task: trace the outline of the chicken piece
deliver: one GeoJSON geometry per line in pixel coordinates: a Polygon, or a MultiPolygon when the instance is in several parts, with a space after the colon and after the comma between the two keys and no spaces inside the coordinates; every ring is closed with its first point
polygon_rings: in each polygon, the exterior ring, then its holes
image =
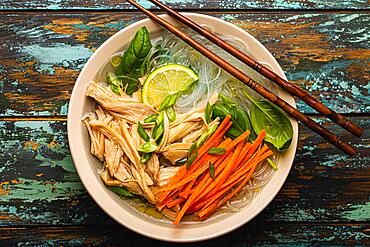
{"type": "Polygon", "coordinates": [[[115,186],[124,187],[126,188],[132,193],[140,195],[144,195],[143,191],[142,191],[137,182],[132,181],[124,182],[118,181],[120,180],[113,179],[109,176],[109,172],[105,169],[100,174],[100,176],[104,183],[108,186],[115,186]]]}
{"type": "Polygon", "coordinates": [[[130,165],[121,157],[120,161],[119,166],[115,172],[114,177],[123,182],[134,181],[133,176],[130,169],[130,165]]]}
{"type": "Polygon", "coordinates": [[[90,126],[90,121],[99,120],[103,122],[108,123],[112,120],[112,116],[106,116],[104,112],[101,108],[96,109],[96,114],[95,116],[92,112],[83,117],[82,119],[88,131],[90,138],[91,146],[90,150],[92,154],[96,156],[99,160],[103,161],[104,159],[104,151],[105,151],[104,147],[105,143],[104,140],[105,138],[103,134],[99,131],[93,130],[90,126]]]}
{"type": "Polygon", "coordinates": [[[202,128],[192,132],[182,138],[182,143],[190,143],[190,144],[196,141],[207,129],[206,125],[205,127],[204,125],[202,128]]]}
{"type": "Polygon", "coordinates": [[[176,166],[172,167],[161,167],[159,171],[158,187],[159,186],[163,186],[167,184],[170,178],[174,176],[176,174],[180,167],[179,166],[176,166]]]}
{"type": "MultiPolygon", "coordinates": [[[[102,133],[108,138],[119,145],[120,147],[128,157],[132,163],[136,166],[139,164],[139,160],[140,158],[136,150],[134,151],[132,147],[133,147],[133,143],[128,144],[127,138],[123,137],[128,135],[130,134],[126,133],[126,135],[122,136],[116,131],[107,125],[102,122],[97,120],[94,120],[89,122],[91,128],[99,130],[102,133]]],[[[127,128],[126,131],[127,132],[127,128]]]]}
{"type": "Polygon", "coordinates": [[[130,133],[130,134],[134,142],[136,150],[144,143],[143,139],[139,136],[137,129],[138,129],[138,124],[134,124],[131,126],[130,133]]]}
{"type": "Polygon", "coordinates": [[[204,126],[200,129],[192,132],[190,133],[186,136],[182,138],[182,142],[185,143],[192,143],[196,141],[203,133],[214,126],[219,124],[219,118],[217,118],[212,121],[212,122],[207,125],[209,126],[204,126]]]}
{"type": "Polygon", "coordinates": [[[133,98],[127,95],[121,96],[116,95],[111,91],[109,87],[102,86],[93,80],[88,87],[86,93],[86,95],[91,97],[95,99],[103,108],[111,112],[119,113],[119,116],[132,124],[142,120],[149,115],[156,113],[156,110],[152,106],[138,102],[136,98],[133,98]]]}
{"type": "Polygon", "coordinates": [[[178,114],[175,121],[172,123],[170,125],[171,128],[176,126],[180,124],[185,122],[198,121],[202,120],[206,123],[204,115],[204,108],[195,108],[188,112],[183,114],[178,114]]]}
{"type": "Polygon", "coordinates": [[[105,159],[105,163],[111,177],[115,177],[114,176],[120,164],[120,160],[122,155],[123,155],[123,151],[112,141],[108,139],[105,139],[105,154],[104,152],[105,159]]]}
{"type": "Polygon", "coordinates": [[[174,143],[165,147],[162,153],[165,158],[169,160],[172,164],[175,164],[177,161],[182,159],[186,157],[189,149],[192,144],[193,143],[174,143]]]}
{"type": "Polygon", "coordinates": [[[146,165],[146,169],[147,171],[151,176],[154,182],[154,184],[156,184],[158,183],[159,169],[159,160],[157,154],[153,153],[151,157],[147,162],[146,165]]]}
{"type": "Polygon", "coordinates": [[[156,203],[156,199],[153,193],[150,189],[146,183],[148,178],[146,173],[145,172],[143,167],[139,167],[141,168],[138,170],[137,170],[133,167],[131,167],[131,171],[136,181],[139,185],[140,187],[143,191],[146,198],[150,203],[154,204],[156,203]]]}
{"type": "Polygon", "coordinates": [[[202,128],[203,124],[203,123],[199,121],[197,122],[185,122],[178,125],[172,128],[170,128],[169,133],[169,137],[167,143],[172,143],[176,141],[177,140],[179,140],[186,136],[190,133],[199,129],[202,128]]]}

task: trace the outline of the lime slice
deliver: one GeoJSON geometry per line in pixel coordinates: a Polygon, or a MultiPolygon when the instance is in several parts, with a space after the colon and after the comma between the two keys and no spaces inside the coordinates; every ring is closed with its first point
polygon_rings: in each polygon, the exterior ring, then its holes
{"type": "Polygon", "coordinates": [[[119,56],[114,56],[111,60],[111,64],[114,68],[118,67],[121,62],[121,57],[119,56]]]}
{"type": "Polygon", "coordinates": [[[198,75],[194,71],[187,67],[182,65],[174,64],[169,64],[158,68],[151,73],[147,78],[144,83],[142,91],[142,96],[143,102],[151,105],[157,108],[165,98],[170,94],[175,94],[185,90],[196,81],[199,79],[198,75]]]}

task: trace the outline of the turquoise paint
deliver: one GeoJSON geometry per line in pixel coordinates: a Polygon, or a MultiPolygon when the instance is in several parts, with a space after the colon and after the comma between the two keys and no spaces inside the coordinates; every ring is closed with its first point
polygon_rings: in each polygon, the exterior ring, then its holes
{"type": "Polygon", "coordinates": [[[342,15],[340,16],[344,16],[340,18],[339,21],[343,23],[350,22],[351,22],[355,19],[361,16],[358,14],[345,14],[347,15],[342,15]]]}
{"type": "Polygon", "coordinates": [[[44,200],[48,202],[59,200],[68,200],[72,197],[86,193],[84,188],[80,182],[63,182],[43,181],[38,181],[36,180],[19,178],[20,184],[11,184],[2,186],[10,192],[2,197],[2,202],[8,202],[12,200],[20,200],[24,202],[32,202],[38,200],[44,200]]]}
{"type": "Polygon", "coordinates": [[[368,202],[364,204],[350,205],[349,204],[349,209],[344,209],[343,218],[353,221],[370,221],[370,202],[368,202]]]}
{"type": "Polygon", "coordinates": [[[54,123],[53,122],[35,121],[18,121],[14,123],[15,126],[19,128],[30,129],[39,131],[41,130],[49,134],[54,134],[55,131],[51,128],[50,124],[54,123]]]}
{"type": "Polygon", "coordinates": [[[62,107],[61,105],[60,111],[60,115],[67,115],[68,111],[68,102],[66,102],[62,107]]]}
{"type": "Polygon", "coordinates": [[[57,43],[52,47],[44,47],[38,44],[26,46],[23,49],[24,52],[34,57],[39,62],[36,66],[37,71],[41,73],[47,73],[52,74],[55,72],[52,66],[63,66],[63,61],[69,61],[69,63],[76,63],[80,64],[79,60],[80,61],[86,61],[91,56],[93,52],[88,48],[87,48],[82,45],[70,45],[57,43]]]}

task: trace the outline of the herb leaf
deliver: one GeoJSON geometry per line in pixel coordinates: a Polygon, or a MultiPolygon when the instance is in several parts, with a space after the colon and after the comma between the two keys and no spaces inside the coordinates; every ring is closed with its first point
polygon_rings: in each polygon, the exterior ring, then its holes
{"type": "Polygon", "coordinates": [[[114,186],[116,187],[110,187],[110,190],[117,194],[117,195],[125,197],[133,197],[132,193],[129,192],[126,188],[122,187],[118,187],[114,186]]]}
{"type": "Polygon", "coordinates": [[[139,135],[144,141],[148,142],[150,141],[150,137],[140,123],[139,121],[138,124],[137,131],[139,135]]]}
{"type": "Polygon", "coordinates": [[[210,148],[208,151],[209,154],[213,154],[220,155],[225,153],[226,151],[226,149],[224,148],[210,148]]]}
{"type": "Polygon", "coordinates": [[[158,116],[158,114],[153,114],[144,119],[144,123],[148,123],[155,122],[158,116]]]}
{"type": "Polygon", "coordinates": [[[157,150],[158,146],[153,143],[149,142],[147,142],[143,144],[138,148],[138,152],[139,151],[143,153],[151,153],[157,150]]]}
{"type": "Polygon", "coordinates": [[[112,90],[115,94],[120,95],[120,91],[119,88],[122,83],[121,82],[117,77],[115,74],[116,73],[109,72],[108,74],[107,72],[106,78],[108,83],[111,87],[112,90]]]}
{"type": "Polygon", "coordinates": [[[176,114],[172,107],[168,108],[167,107],[166,112],[168,117],[170,121],[170,122],[174,122],[176,119],[176,114]]]}
{"type": "Polygon", "coordinates": [[[278,166],[272,159],[268,158],[267,159],[267,160],[270,165],[274,170],[278,170],[278,166]]]}
{"type": "Polygon", "coordinates": [[[209,171],[210,175],[214,180],[215,178],[215,168],[213,164],[211,163],[213,162],[209,162],[209,171]]]}
{"type": "Polygon", "coordinates": [[[140,163],[144,164],[148,162],[147,161],[151,158],[152,154],[153,153],[144,153],[140,158],[140,163]]]}
{"type": "Polygon", "coordinates": [[[268,101],[264,100],[257,101],[245,92],[244,93],[246,96],[252,103],[250,111],[251,115],[251,122],[254,130],[258,135],[263,128],[266,132],[265,141],[270,143],[280,151],[284,150],[288,148],[292,140],[293,136],[293,130],[292,125],[289,119],[283,111],[276,106],[268,101]]]}
{"type": "MultiPolygon", "coordinates": [[[[122,56],[120,64],[116,67],[116,74],[119,76],[128,76],[136,79],[144,75],[147,69],[145,65],[145,59],[152,47],[149,33],[146,27],[141,27],[136,33],[129,46],[122,56]]],[[[126,93],[130,95],[134,92],[137,91],[139,82],[134,80],[129,80],[125,83],[127,83],[126,93]]]]}
{"type": "Polygon", "coordinates": [[[214,119],[219,117],[221,121],[229,114],[231,115],[231,120],[233,124],[232,125],[227,132],[226,135],[233,139],[237,137],[247,130],[251,129],[251,126],[248,114],[235,102],[224,95],[220,94],[220,101],[216,102],[212,107],[212,114],[211,118],[214,119]]]}
{"type": "Polygon", "coordinates": [[[212,107],[209,103],[208,101],[205,109],[205,118],[207,123],[210,123],[212,119],[212,107]]]}
{"type": "Polygon", "coordinates": [[[175,93],[177,94],[171,94],[167,95],[161,104],[160,103],[159,111],[162,111],[173,106],[176,102],[179,95],[179,93],[175,93]]]}
{"type": "Polygon", "coordinates": [[[198,154],[198,148],[196,143],[193,143],[190,147],[187,155],[187,159],[186,168],[189,169],[191,165],[194,161],[196,158],[198,154]]]}

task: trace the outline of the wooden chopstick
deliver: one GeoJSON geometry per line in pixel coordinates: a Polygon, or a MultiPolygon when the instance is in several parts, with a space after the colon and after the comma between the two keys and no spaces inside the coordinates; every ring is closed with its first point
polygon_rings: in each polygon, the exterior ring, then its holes
{"type": "Polygon", "coordinates": [[[274,94],[264,87],[256,82],[232,65],[193,39],[185,33],[160,17],[141,6],[133,0],[127,0],[127,1],[156,22],[174,34],[202,54],[229,73],[244,83],[265,98],[279,107],[291,116],[305,124],[306,126],[320,135],[328,141],[349,155],[353,155],[356,153],[356,149],[334,134],[321,126],[314,121],[312,119],[290,105],[282,99],[274,94]]]}
{"type": "Polygon", "coordinates": [[[200,34],[246,64],[290,93],[302,100],[314,109],[327,117],[351,133],[359,137],[364,133],[364,129],[360,127],[343,116],[318,101],[306,91],[282,78],[277,74],[265,66],[259,63],[252,58],[231,45],[183,15],[172,9],[166,5],[156,0],[148,0],[160,8],[164,10],[169,14],[177,19],[181,22],[200,34]]]}

